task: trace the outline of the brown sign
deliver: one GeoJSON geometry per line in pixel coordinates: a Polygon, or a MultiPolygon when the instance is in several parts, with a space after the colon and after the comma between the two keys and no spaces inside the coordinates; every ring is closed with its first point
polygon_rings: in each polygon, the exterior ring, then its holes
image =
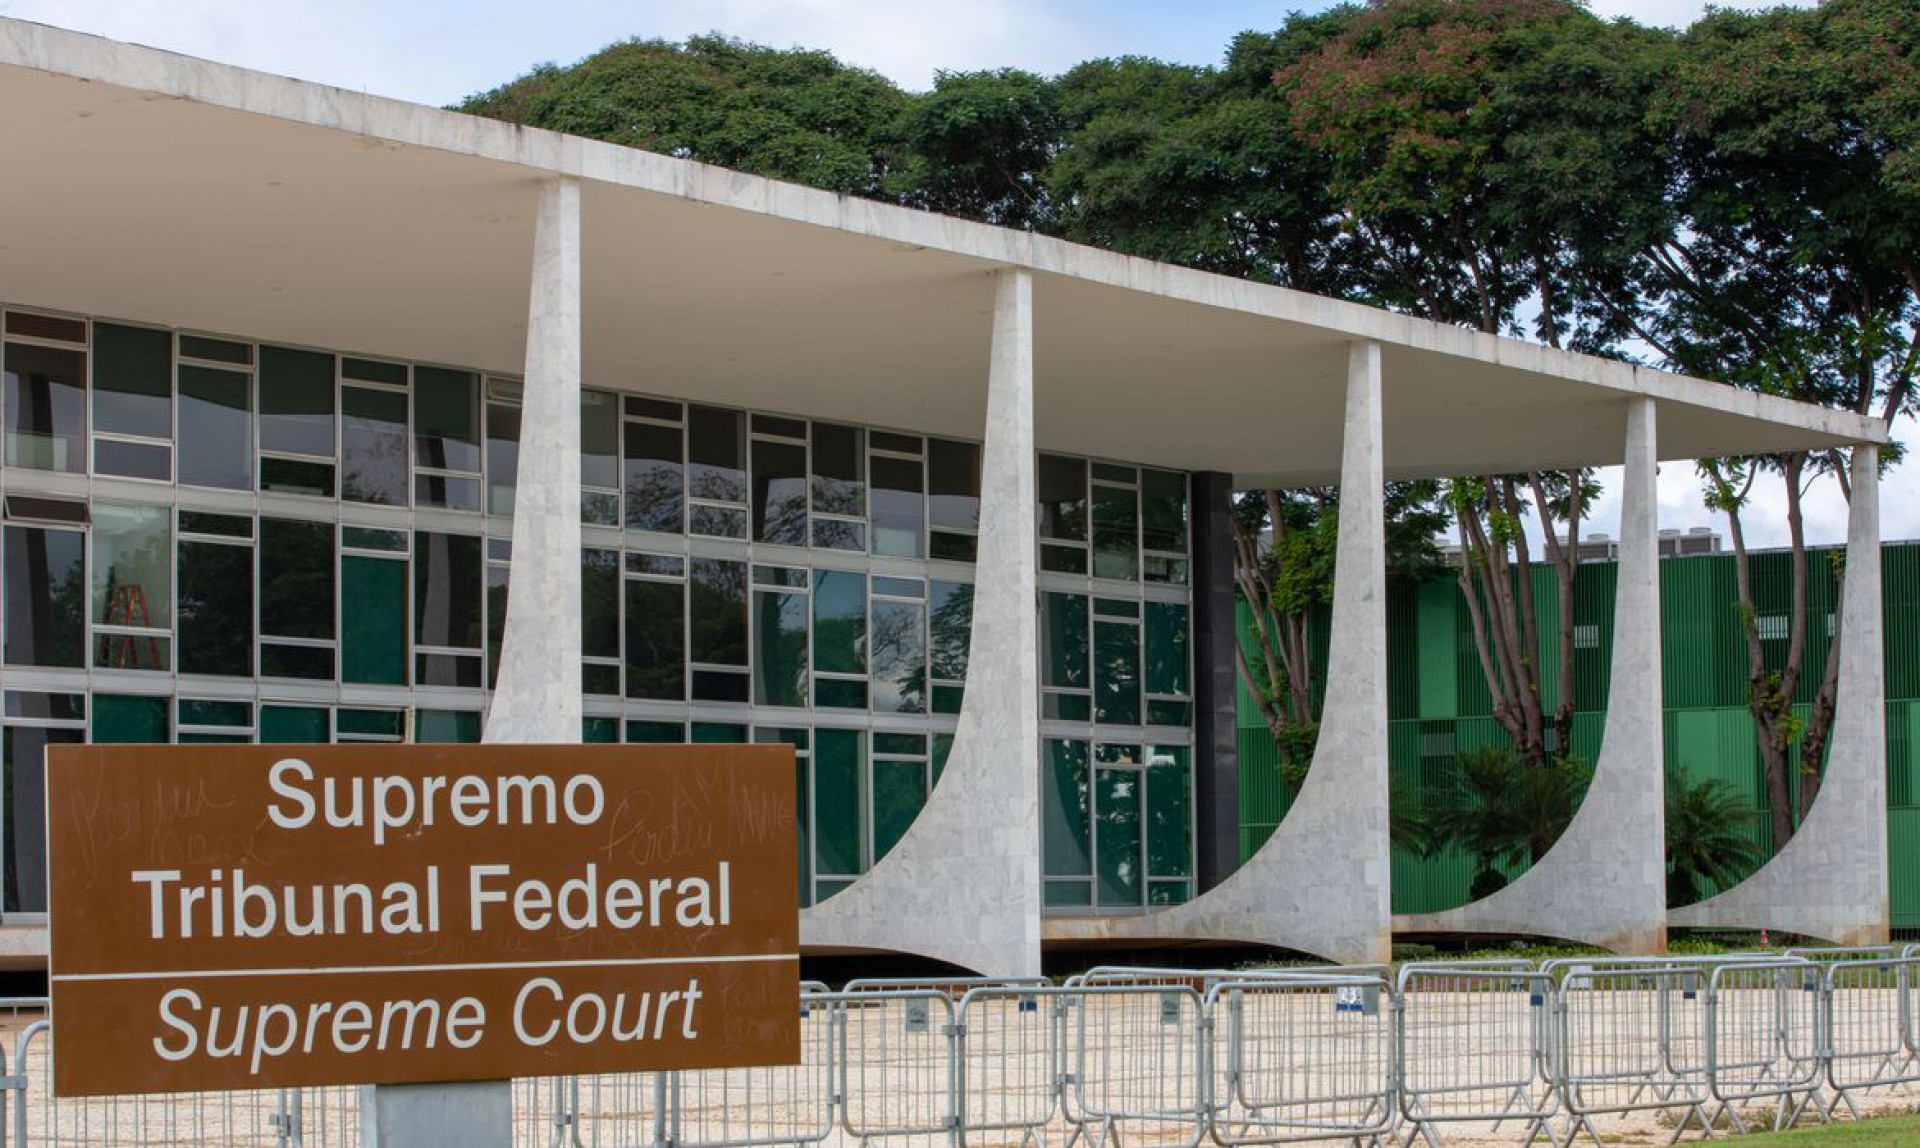
{"type": "Polygon", "coordinates": [[[59,1044],[54,1083],[57,1096],[282,1086],[496,1079],[512,1076],[796,1063],[799,1055],[794,757],[789,746],[51,746],[47,769],[52,1004],[59,1044]]]}

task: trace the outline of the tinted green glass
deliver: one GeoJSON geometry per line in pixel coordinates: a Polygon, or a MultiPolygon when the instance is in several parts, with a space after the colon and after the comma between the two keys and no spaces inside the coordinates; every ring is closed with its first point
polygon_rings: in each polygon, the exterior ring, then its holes
{"type": "Polygon", "coordinates": [[[930,634],[930,660],[932,677],[938,681],[965,682],[972,621],[973,589],[971,585],[934,581],[930,587],[929,610],[930,634]]]}
{"type": "Polygon", "coordinates": [[[421,709],[416,711],[415,741],[425,744],[470,744],[479,742],[481,731],[481,715],[477,712],[421,709]]]}
{"type": "Polygon", "coordinates": [[[807,660],[809,605],[806,594],[759,590],[754,593],[754,634],[753,683],[755,704],[790,706],[807,705],[807,660]]]}
{"type": "Polygon", "coordinates": [[[1147,821],[1146,841],[1147,873],[1154,877],[1190,877],[1192,873],[1192,831],[1191,772],[1187,747],[1154,747],[1146,773],[1147,797],[1146,815],[1147,821]]]}
{"type": "Polygon", "coordinates": [[[862,673],[866,671],[865,652],[867,625],[866,578],[858,573],[823,570],[817,573],[813,595],[814,633],[813,669],[835,673],[862,673]]]}
{"type": "Polygon", "coordinates": [[[168,716],[168,699],[163,697],[127,696],[95,693],[91,700],[90,740],[97,744],[166,744],[170,739],[168,716]]]}
{"type": "Polygon", "coordinates": [[[252,705],[247,702],[193,699],[182,698],[177,703],[178,722],[182,725],[251,728],[253,720],[252,705]]]}
{"type": "Polygon", "coordinates": [[[404,728],[404,713],[398,710],[342,708],[336,711],[335,721],[338,732],[341,736],[356,735],[367,737],[400,738],[404,728]]]}
{"type": "Polygon", "coordinates": [[[1141,510],[1142,544],[1145,549],[1184,553],[1187,545],[1187,503],[1185,474],[1144,468],[1141,472],[1141,510]]]}
{"type": "Polygon", "coordinates": [[[1097,824],[1097,856],[1096,873],[1099,904],[1130,907],[1142,903],[1141,845],[1141,775],[1138,771],[1099,769],[1095,771],[1095,816],[1097,824]]]}
{"type": "Polygon", "coordinates": [[[853,875],[864,872],[865,747],[866,735],[861,731],[816,730],[813,758],[815,788],[813,805],[815,818],[815,870],[822,874],[853,875]]]}
{"type": "Polygon", "coordinates": [[[341,560],[342,594],[350,608],[342,612],[341,659],[342,680],[351,683],[406,685],[407,639],[407,565],[405,561],[350,555],[341,560]]]}
{"type": "Polygon", "coordinates": [[[926,766],[919,762],[877,761],[873,765],[872,817],[875,861],[886,855],[904,834],[925,803],[927,795],[926,766]]]}
{"type": "Polygon", "coordinates": [[[719,559],[695,558],[688,562],[688,589],[692,661],[717,665],[744,666],[748,665],[748,568],[745,563],[719,559]]]}
{"type": "Polygon", "coordinates": [[[1144,606],[1144,636],[1146,648],[1146,691],[1155,694],[1187,695],[1191,689],[1189,647],[1188,607],[1180,604],[1149,601],[1144,606]]]}
{"type": "Polygon", "coordinates": [[[618,658],[620,651],[619,607],[620,603],[620,554],[615,550],[587,549],[582,551],[582,652],[584,656],[618,658]]]}
{"type": "Polygon", "coordinates": [[[263,517],[260,522],[260,626],[263,637],[330,639],[335,636],[335,567],[334,526],[329,523],[263,517]]]}
{"type": "Polygon", "coordinates": [[[478,536],[416,531],[413,548],[414,626],[418,645],[480,650],[484,641],[483,616],[484,568],[482,539],[478,536]]]}
{"type": "Polygon", "coordinates": [[[263,705],[260,712],[259,737],[260,744],[323,744],[331,741],[330,712],[324,707],[307,707],[263,705]]]}
{"type": "Polygon", "coordinates": [[[1088,746],[1085,742],[1050,739],[1045,742],[1046,770],[1043,791],[1043,849],[1046,876],[1090,876],[1092,871],[1089,793],[1089,765],[1088,746]]]}
{"type": "Polygon", "coordinates": [[[686,692],[685,672],[684,591],[683,584],[629,580],[625,586],[625,647],[626,691],[627,697],[682,701],[686,692]]]}
{"type": "Polygon", "coordinates": [[[582,720],[582,744],[613,744],[619,742],[619,723],[617,719],[608,717],[585,716],[582,720]]]}
{"type": "Polygon", "coordinates": [[[1048,592],[1043,595],[1042,658],[1043,685],[1059,688],[1084,689],[1090,685],[1088,598],[1083,595],[1048,592]]]}
{"type": "Polygon", "coordinates": [[[1095,624],[1094,654],[1095,676],[1095,720],[1103,724],[1138,725],[1141,719],[1140,666],[1140,628],[1135,624],[1101,621],[1095,624]]]}
{"type": "Polygon", "coordinates": [[[867,709],[867,684],[862,681],[816,678],[813,684],[815,706],[826,708],[867,709]]]}
{"type": "Polygon", "coordinates": [[[1132,489],[1094,485],[1093,493],[1093,577],[1132,581],[1138,579],[1138,517],[1137,494],[1132,489]]]}
{"type": "Polygon", "coordinates": [[[689,741],[693,744],[746,744],[748,740],[748,731],[746,726],[729,723],[695,722],[691,724],[689,741]]]}
{"type": "Polygon", "coordinates": [[[625,722],[625,741],[630,744],[683,744],[686,739],[685,726],[677,722],[635,721],[625,722]]]}

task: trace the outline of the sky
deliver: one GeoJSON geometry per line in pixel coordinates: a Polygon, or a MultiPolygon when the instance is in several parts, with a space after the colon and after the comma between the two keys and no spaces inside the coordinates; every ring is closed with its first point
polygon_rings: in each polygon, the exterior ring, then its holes
{"type": "MultiPolygon", "coordinates": [[[[1015,67],[1052,75],[1086,59],[1138,54],[1196,64],[1217,63],[1234,33],[1278,27],[1289,10],[1325,8],[1323,0],[1273,5],[1227,0],[940,0],[545,0],[166,0],[0,0],[0,13],[304,79],[434,105],[445,105],[515,78],[539,63],[572,63],[608,43],[630,37],[675,39],[713,31],[773,46],[825,48],[846,62],[876,70],[909,90],[929,88],[936,71],[1015,67]]],[[[1671,462],[1662,467],[1658,496],[1662,527],[1724,526],[1702,506],[1693,466],[1671,462]]],[[[1888,539],[1920,538],[1920,459],[1891,473],[1883,484],[1882,533],[1888,539]]],[[[1704,0],[1589,0],[1595,13],[1664,26],[1685,26],[1705,11],[1704,0]]],[[[1785,544],[1784,499],[1777,480],[1763,480],[1747,519],[1750,546],[1785,544]]],[[[1846,511],[1836,488],[1826,482],[1807,502],[1808,536],[1817,543],[1844,539],[1846,511]]],[[[1591,530],[1618,531],[1618,473],[1601,473],[1608,492],[1594,509],[1591,530]]],[[[1717,7],[1760,8],[1767,0],[1721,0],[1717,7]]],[[[1895,432],[1904,441],[1916,437],[1911,422],[1895,432]]]]}

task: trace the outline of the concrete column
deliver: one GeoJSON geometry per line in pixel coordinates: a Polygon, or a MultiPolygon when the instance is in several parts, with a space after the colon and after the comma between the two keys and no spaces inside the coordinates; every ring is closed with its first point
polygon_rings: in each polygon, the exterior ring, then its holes
{"type": "Polygon", "coordinates": [[[1843,945],[1885,944],[1889,931],[1884,669],[1877,446],[1865,444],[1853,447],[1847,555],[1839,610],[1837,704],[1820,794],[1796,835],[1750,879],[1712,898],[1670,914],[1674,926],[1771,928],[1818,937],[1843,945]]]}
{"type": "Polygon", "coordinates": [[[1656,403],[1649,398],[1630,399],[1626,410],[1620,546],[1609,689],[1602,744],[1586,796],[1562,838],[1531,869],[1498,893],[1454,910],[1395,918],[1396,931],[1513,933],[1543,935],[1594,944],[1625,953],[1659,953],[1665,948],[1664,754],[1658,552],[1656,403]]]}
{"type": "MultiPolygon", "coordinates": [[[[482,737],[487,743],[577,743],[581,736],[580,460],[581,291],[580,190],[577,181],[561,178],[542,187],[536,219],[523,398],[522,434],[517,468],[511,579],[499,674],[482,737]]],[[[510,1148],[512,1141],[512,1092],[508,1081],[370,1087],[362,1090],[361,1143],[366,1148],[415,1148],[452,1143],[467,1148],[510,1148]]]]}
{"type": "Polygon", "coordinates": [[[1192,511],[1192,598],[1195,786],[1197,890],[1203,892],[1218,885],[1239,867],[1241,861],[1237,702],[1235,554],[1232,531],[1232,475],[1202,471],[1189,476],[1192,511]]]}
{"type": "Polygon", "coordinates": [[[801,942],[807,948],[892,950],[930,956],[991,976],[1036,975],[1040,966],[1039,715],[1036,459],[1033,418],[1032,273],[1012,268],[997,273],[990,353],[978,555],[967,682],[953,746],[941,780],[901,841],[855,885],[801,915],[801,942]]]}
{"type": "Polygon", "coordinates": [[[580,410],[581,396],[581,297],[580,188],[576,181],[562,178],[542,188],[537,219],[527,337],[521,437],[517,465],[510,589],[499,673],[484,733],[485,742],[577,743],[581,736],[580,410]]]}
{"type": "Polygon", "coordinates": [[[1230,940],[1295,949],[1343,963],[1379,963],[1390,959],[1390,850],[1388,792],[1384,495],[1381,353],[1378,343],[1362,342],[1351,346],[1346,386],[1337,548],[1326,688],[1320,732],[1309,774],[1285,819],[1259,851],[1217,887],[1184,905],[1135,917],[1049,918],[1046,935],[1055,939],[1230,940]]]}

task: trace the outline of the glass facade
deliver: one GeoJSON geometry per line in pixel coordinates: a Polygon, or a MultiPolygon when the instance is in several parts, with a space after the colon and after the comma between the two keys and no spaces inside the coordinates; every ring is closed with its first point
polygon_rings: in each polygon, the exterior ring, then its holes
{"type": "MultiPolygon", "coordinates": [[[[511,521],[521,420],[519,384],[472,370],[381,360],[124,323],[5,310],[3,328],[4,521],[0,523],[0,662],[4,662],[5,909],[44,912],[43,804],[36,767],[45,745],[60,742],[477,741],[511,588],[511,521]]],[[[788,743],[796,748],[803,904],[845,889],[899,841],[939,781],[965,692],[979,524],[982,453],[977,443],[589,388],[581,422],[584,742],[788,743]]],[[[1175,472],[1048,454],[1039,459],[1045,901],[1057,911],[1136,909],[1193,895],[1190,621],[1187,476],[1175,472]]]]}

